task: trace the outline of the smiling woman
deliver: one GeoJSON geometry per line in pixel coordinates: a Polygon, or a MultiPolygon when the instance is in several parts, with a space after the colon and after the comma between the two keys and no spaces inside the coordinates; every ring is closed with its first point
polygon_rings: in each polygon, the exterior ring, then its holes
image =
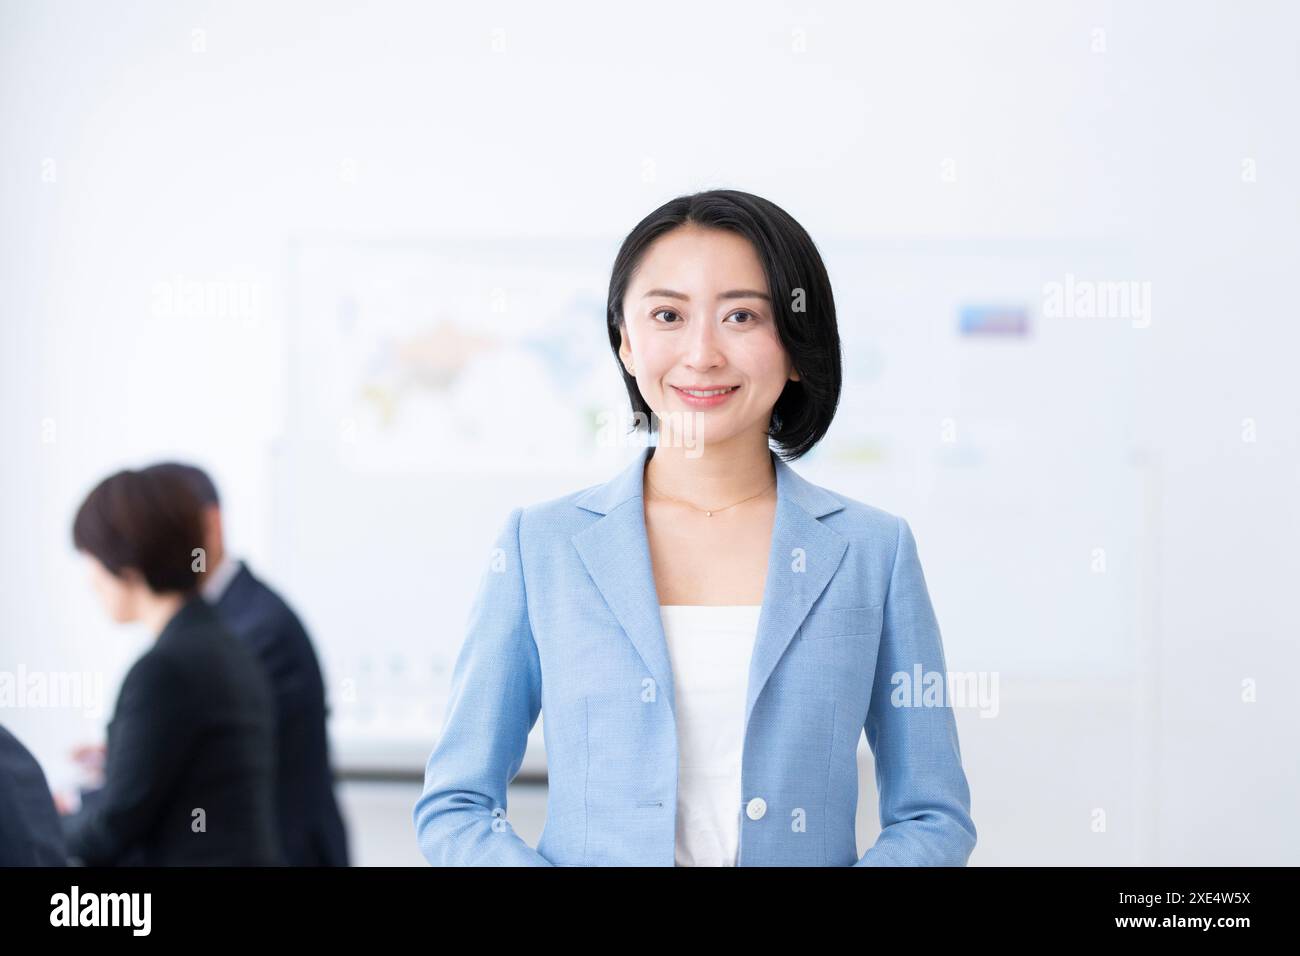
{"type": "Polygon", "coordinates": [[[841,389],[840,347],[830,280],[810,236],[789,214],[761,197],[724,189],[674,199],[641,221],[623,243],[612,269],[607,330],[638,423],[654,441],[608,483],[511,512],[482,579],[453,679],[451,701],[414,815],[422,851],[435,864],[714,866],[964,864],[977,840],[951,707],[894,706],[889,691],[896,673],[945,673],[941,641],[910,527],[901,517],[813,485],[786,464],[810,450],[829,429],[841,389]],[[523,843],[505,820],[507,786],[521,765],[530,730],[544,710],[548,772],[547,822],[537,850],[523,843]],[[882,834],[864,855],[856,851],[857,743],[865,733],[876,759],[882,834]]]}
{"type": "MultiPolygon", "coordinates": [[[[831,283],[813,240],[793,218],[766,199],[733,190],[720,190],[672,200],[643,219],[623,242],[614,262],[607,304],[607,329],[638,425],[656,433],[658,425],[674,422],[673,412],[727,408],[727,418],[704,419],[705,441],[721,439],[740,426],[768,434],[790,461],[802,456],[826,434],[838,403],[842,380],[840,346],[831,283]]],[[[672,433],[658,436],[660,445],[672,444],[672,433]]]]}

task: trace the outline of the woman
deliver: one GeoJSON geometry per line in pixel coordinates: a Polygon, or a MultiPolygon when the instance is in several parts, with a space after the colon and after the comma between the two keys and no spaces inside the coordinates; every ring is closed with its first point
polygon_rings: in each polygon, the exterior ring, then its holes
{"type": "Polygon", "coordinates": [[[945,700],[898,698],[895,675],[947,679],[941,641],[910,527],[902,518],[811,484],[772,452],[770,441],[791,461],[815,446],[830,426],[842,383],[833,296],[824,266],[807,232],[785,212],[758,196],[725,189],[674,199],[639,223],[617,253],[608,298],[608,332],[634,411],[658,439],[610,482],[511,513],[474,602],[445,720],[414,815],[422,852],[434,864],[561,865],[965,865],[976,841],[952,709],[945,700]],[[507,786],[518,770],[538,711],[543,712],[549,783],[546,826],[536,851],[519,839],[505,818],[507,786]],[[865,855],[856,852],[857,744],[864,730],[875,757],[883,832],[865,855]]]}
{"type": "Polygon", "coordinates": [[[69,853],[87,865],[268,865],[280,863],[273,799],[274,759],[271,692],[257,658],[223,627],[197,590],[204,563],[202,505],[183,477],[168,472],[128,470],[112,475],[97,486],[80,507],[73,525],[73,545],[86,556],[94,589],[114,622],[142,622],[156,640],[126,674],[108,730],[103,786],[92,801],[64,820],[69,853]]]}

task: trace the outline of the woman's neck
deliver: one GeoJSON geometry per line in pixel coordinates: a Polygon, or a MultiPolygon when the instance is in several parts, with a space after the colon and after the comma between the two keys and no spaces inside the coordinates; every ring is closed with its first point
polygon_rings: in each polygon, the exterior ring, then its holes
{"type": "Polygon", "coordinates": [[[647,499],[657,493],[692,504],[701,509],[720,509],[754,496],[760,496],[775,482],[775,473],[767,440],[763,434],[761,444],[753,441],[717,443],[693,449],[679,445],[657,446],[646,465],[647,499]]]}
{"type": "Polygon", "coordinates": [[[178,591],[161,594],[150,594],[142,599],[139,618],[154,638],[158,638],[166,625],[186,602],[188,596],[178,591]]]}

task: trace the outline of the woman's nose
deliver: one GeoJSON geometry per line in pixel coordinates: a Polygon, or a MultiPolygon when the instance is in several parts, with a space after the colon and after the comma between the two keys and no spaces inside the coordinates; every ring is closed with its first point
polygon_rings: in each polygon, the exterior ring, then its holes
{"type": "Polygon", "coordinates": [[[723,357],[716,338],[717,333],[710,322],[700,322],[690,331],[685,364],[693,368],[710,368],[722,363],[723,357]]]}

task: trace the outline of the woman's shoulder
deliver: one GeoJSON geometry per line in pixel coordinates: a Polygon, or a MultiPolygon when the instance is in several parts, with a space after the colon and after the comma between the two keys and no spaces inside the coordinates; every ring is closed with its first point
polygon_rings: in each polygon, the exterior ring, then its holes
{"type": "Polygon", "coordinates": [[[582,503],[590,494],[604,485],[596,483],[565,494],[524,505],[515,509],[521,529],[536,530],[568,531],[575,532],[579,530],[600,516],[582,507],[582,503]]]}
{"type": "Polygon", "coordinates": [[[839,533],[879,541],[887,540],[891,544],[897,540],[900,530],[907,523],[901,515],[831,488],[821,487],[822,491],[834,498],[840,506],[837,510],[823,516],[820,520],[839,533]]]}
{"type": "Polygon", "coordinates": [[[152,698],[156,696],[168,696],[177,688],[186,685],[186,670],[183,659],[169,648],[155,644],[150,645],[129,667],[122,680],[120,696],[131,698],[152,698]]]}

